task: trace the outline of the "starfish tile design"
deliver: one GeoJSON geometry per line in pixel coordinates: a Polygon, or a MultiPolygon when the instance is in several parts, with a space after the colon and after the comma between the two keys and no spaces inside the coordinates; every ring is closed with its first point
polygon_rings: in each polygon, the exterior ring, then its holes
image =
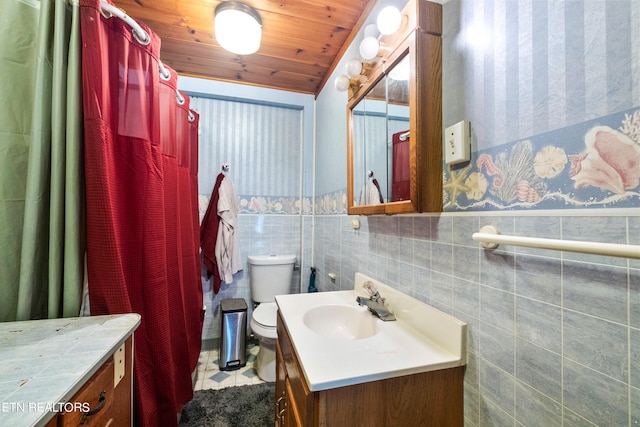
{"type": "Polygon", "coordinates": [[[471,189],[463,183],[467,177],[467,174],[471,167],[468,166],[464,168],[457,171],[452,169],[449,174],[449,180],[443,184],[443,189],[449,192],[450,198],[448,205],[455,205],[457,198],[460,194],[460,193],[469,191],[471,189]]]}

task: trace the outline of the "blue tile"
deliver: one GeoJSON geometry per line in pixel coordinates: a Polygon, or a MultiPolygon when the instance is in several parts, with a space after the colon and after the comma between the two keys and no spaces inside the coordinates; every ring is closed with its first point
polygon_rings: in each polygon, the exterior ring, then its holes
{"type": "Polygon", "coordinates": [[[560,305],[562,296],[562,265],[559,260],[553,259],[530,256],[518,256],[516,260],[515,290],[518,295],[556,305],[560,305]]]}
{"type": "Polygon", "coordinates": [[[530,387],[517,381],[516,386],[516,420],[523,425],[530,427],[541,427],[558,426],[562,425],[562,406],[557,401],[553,400],[530,387]]]}
{"type": "Polygon", "coordinates": [[[431,217],[430,226],[430,237],[433,242],[446,243],[452,243],[452,217],[447,216],[447,217],[440,216],[436,217],[431,217]]]}
{"type": "Polygon", "coordinates": [[[431,266],[432,271],[436,271],[445,274],[452,275],[453,269],[453,245],[447,244],[432,242],[431,245],[431,266]]]}
{"type": "Polygon", "coordinates": [[[430,272],[428,269],[415,266],[413,267],[414,285],[414,289],[415,297],[420,300],[427,303],[431,297],[431,285],[430,272]]]}
{"type": "Polygon", "coordinates": [[[515,343],[513,335],[503,330],[494,327],[486,323],[481,321],[480,325],[479,340],[479,356],[504,371],[510,374],[514,374],[515,370],[515,343]]]}
{"type": "Polygon", "coordinates": [[[479,316],[480,294],[479,284],[474,282],[457,278],[454,278],[452,282],[453,292],[453,305],[455,310],[467,313],[477,318],[479,316]]]}
{"type": "Polygon", "coordinates": [[[398,243],[398,251],[395,255],[395,258],[400,261],[411,264],[415,264],[414,256],[415,250],[413,244],[414,240],[412,238],[400,237],[398,243]]]}
{"type": "Polygon", "coordinates": [[[562,374],[562,359],[560,355],[535,345],[523,340],[516,339],[516,375],[519,380],[555,401],[561,401],[562,395],[562,386],[561,382],[562,374]]]}
{"type": "Polygon", "coordinates": [[[629,271],[630,293],[630,316],[629,323],[631,327],[640,328],[640,270],[630,269],[629,271]]]}
{"type": "Polygon", "coordinates": [[[431,250],[431,242],[426,240],[421,240],[415,239],[413,242],[414,255],[413,253],[414,264],[419,267],[426,268],[430,268],[431,250]]]}
{"type": "MultiPolygon", "coordinates": [[[[515,217],[515,236],[555,239],[561,239],[561,218],[550,216],[528,216],[526,217],[515,217]]],[[[555,257],[559,257],[559,252],[551,250],[545,250],[533,248],[517,247],[515,251],[519,254],[530,254],[538,256],[555,257]]]]}
{"type": "MultiPolygon", "coordinates": [[[[628,217],[628,243],[632,245],[640,245],[640,215],[633,217],[628,217]]],[[[629,267],[640,270],[640,259],[629,259],[629,267]]]]}
{"type": "Polygon", "coordinates": [[[567,261],[563,263],[563,295],[564,307],[621,323],[627,323],[627,301],[628,297],[627,280],[627,270],[610,266],[571,262],[567,261]]]}
{"type": "Polygon", "coordinates": [[[480,401],[480,393],[476,388],[465,385],[464,390],[464,410],[465,426],[479,426],[480,401]]]}
{"type": "Polygon", "coordinates": [[[456,245],[462,245],[477,248],[479,244],[472,239],[472,234],[478,232],[479,228],[478,217],[460,216],[452,217],[452,242],[456,245]]]}
{"type": "Polygon", "coordinates": [[[453,246],[453,275],[456,277],[468,280],[475,281],[480,281],[479,271],[480,253],[480,249],[458,246],[453,246]]]}
{"type": "Polygon", "coordinates": [[[414,292],[414,283],[413,270],[412,265],[404,262],[398,262],[397,265],[398,265],[397,282],[398,284],[397,289],[402,292],[408,295],[413,296],[414,292]]]}
{"type": "Polygon", "coordinates": [[[431,235],[431,217],[427,216],[417,216],[419,217],[414,217],[414,221],[413,225],[414,229],[414,238],[422,240],[431,240],[432,236],[431,235]]]}
{"type": "Polygon", "coordinates": [[[515,257],[511,254],[484,250],[481,252],[480,271],[480,280],[481,284],[506,291],[513,292],[515,285],[515,257]]]}
{"type": "Polygon", "coordinates": [[[478,365],[479,361],[475,353],[469,353],[468,358],[464,379],[465,385],[465,389],[467,384],[476,389],[479,387],[479,370],[478,365]]]}
{"type": "Polygon", "coordinates": [[[629,417],[628,411],[629,405],[627,385],[567,359],[564,359],[563,370],[563,381],[564,387],[563,398],[564,406],[597,425],[608,426],[623,426],[628,425],[629,417]]]}
{"type": "Polygon", "coordinates": [[[449,275],[439,273],[435,271],[431,271],[431,299],[437,301],[447,307],[449,313],[451,311],[453,300],[453,278],[449,275]]]}
{"type": "Polygon", "coordinates": [[[251,369],[248,369],[243,372],[242,373],[243,376],[247,378],[254,378],[257,376],[255,371],[252,367],[251,369]]]}
{"type": "MultiPolygon", "coordinates": [[[[488,225],[494,226],[500,234],[509,235],[515,234],[514,217],[510,216],[479,216],[479,227],[481,228],[488,225]]],[[[500,250],[513,252],[514,248],[508,245],[501,245],[500,250]]]]}
{"type": "Polygon", "coordinates": [[[219,383],[223,382],[226,379],[230,377],[230,375],[224,372],[220,371],[217,372],[209,378],[214,381],[219,383]]]}
{"type": "Polygon", "coordinates": [[[631,421],[630,425],[635,426],[640,425],[640,389],[636,388],[631,388],[631,421]]]}
{"type": "Polygon", "coordinates": [[[413,217],[407,216],[402,216],[398,218],[398,235],[402,237],[413,238],[414,234],[413,223],[413,217]]]}
{"type": "Polygon", "coordinates": [[[480,288],[480,319],[484,322],[488,323],[496,327],[512,333],[514,332],[515,316],[515,311],[514,294],[495,289],[482,285],[480,288]]]}
{"type": "MultiPolygon", "coordinates": [[[[582,241],[625,244],[627,241],[627,236],[626,217],[620,216],[611,217],[601,216],[591,216],[587,217],[562,217],[562,240],[582,241]]],[[[594,255],[583,254],[570,252],[563,252],[564,259],[614,265],[624,267],[627,265],[626,259],[622,258],[594,255]]]]}
{"type": "Polygon", "coordinates": [[[515,397],[515,378],[508,373],[484,361],[480,361],[480,387],[483,397],[489,398],[492,401],[502,410],[512,417],[515,397]]]}
{"type": "Polygon", "coordinates": [[[627,382],[628,377],[628,328],[622,325],[564,309],[563,318],[563,344],[564,356],[611,377],[627,382]]]}
{"type": "Polygon", "coordinates": [[[481,397],[480,404],[480,426],[515,426],[515,421],[512,416],[490,400],[486,400],[481,397]]]}
{"type": "Polygon", "coordinates": [[[630,386],[640,389],[640,330],[638,329],[630,328],[630,339],[629,337],[630,345],[630,353],[631,357],[630,362],[631,369],[630,374],[630,386]]]}
{"type": "Polygon", "coordinates": [[[560,307],[521,297],[516,297],[516,335],[520,338],[559,354],[562,350],[562,313],[560,307]]]}

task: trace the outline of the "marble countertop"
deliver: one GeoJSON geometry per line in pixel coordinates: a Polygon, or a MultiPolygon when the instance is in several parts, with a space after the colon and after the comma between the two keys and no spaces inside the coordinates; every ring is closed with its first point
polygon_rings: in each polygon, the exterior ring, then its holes
{"type": "Polygon", "coordinates": [[[310,390],[317,391],[400,376],[466,365],[467,355],[467,324],[461,321],[362,274],[356,273],[355,290],[277,296],[276,300],[285,326],[290,336],[310,390]],[[305,314],[315,307],[324,306],[357,307],[356,295],[365,295],[358,290],[365,281],[371,281],[375,283],[390,310],[396,315],[397,321],[384,322],[378,319],[377,332],[373,335],[362,339],[348,340],[319,335],[305,325],[305,314]]]}
{"type": "Polygon", "coordinates": [[[25,321],[0,323],[0,425],[16,427],[21,426],[44,426],[56,413],[56,406],[68,401],[113,353],[118,349],[140,324],[140,316],[136,314],[114,315],[25,321]]]}

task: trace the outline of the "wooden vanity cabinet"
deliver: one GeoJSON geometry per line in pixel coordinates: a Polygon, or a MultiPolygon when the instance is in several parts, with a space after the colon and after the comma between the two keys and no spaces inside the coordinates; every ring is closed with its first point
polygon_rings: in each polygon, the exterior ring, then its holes
{"type": "Polygon", "coordinates": [[[463,388],[464,366],[410,375],[313,392],[309,390],[308,385],[286,328],[280,314],[278,314],[277,334],[276,379],[276,400],[275,407],[276,427],[356,427],[360,426],[375,427],[462,426],[464,422],[463,417],[463,388]]]}
{"type": "Polygon", "coordinates": [[[113,356],[109,357],[95,373],[68,402],[72,404],[79,404],[88,403],[93,414],[83,417],[82,411],[74,410],[57,414],[46,426],[51,427],[67,427],[80,425],[90,427],[94,426],[115,427],[132,426],[132,336],[130,336],[121,348],[117,349],[113,356]]]}

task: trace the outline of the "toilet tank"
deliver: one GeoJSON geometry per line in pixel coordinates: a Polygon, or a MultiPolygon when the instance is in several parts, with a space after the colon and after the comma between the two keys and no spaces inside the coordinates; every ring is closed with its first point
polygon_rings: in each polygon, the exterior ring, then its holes
{"type": "Polygon", "coordinates": [[[262,256],[248,256],[249,274],[251,297],[254,302],[258,303],[275,301],[275,296],[290,293],[293,270],[296,257],[293,255],[266,255],[262,256]]]}

